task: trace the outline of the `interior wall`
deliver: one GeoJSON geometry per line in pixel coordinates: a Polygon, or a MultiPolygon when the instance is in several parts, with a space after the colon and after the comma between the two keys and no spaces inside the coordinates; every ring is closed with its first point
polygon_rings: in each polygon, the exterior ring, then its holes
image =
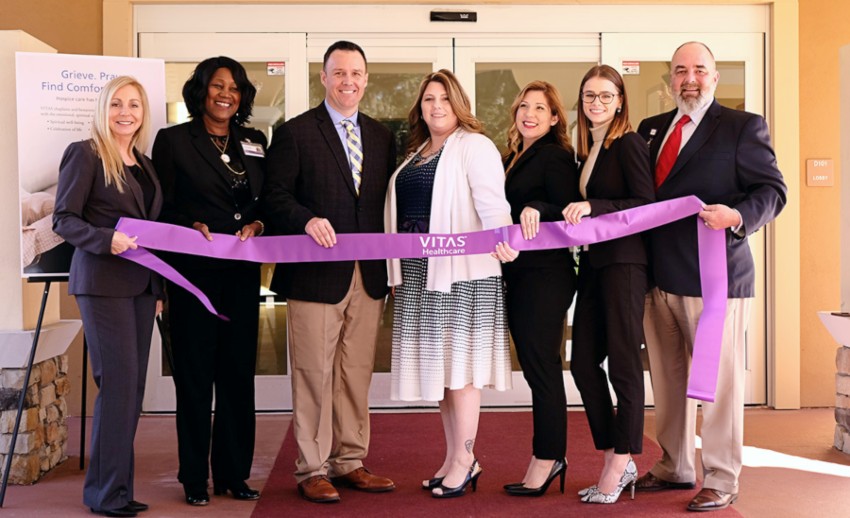
{"type": "Polygon", "coordinates": [[[835,352],[838,346],[817,318],[817,310],[838,310],[840,305],[840,228],[832,222],[840,221],[840,121],[838,107],[840,92],[839,67],[839,47],[850,43],[846,20],[850,19],[850,2],[837,2],[833,0],[799,0],[800,38],[800,114],[801,228],[800,250],[801,258],[801,405],[806,406],[833,406],[835,402],[835,352]],[[805,181],[805,160],[828,157],[834,160],[835,185],[831,187],[807,187],[805,181]]]}
{"type": "Polygon", "coordinates": [[[0,30],[22,30],[58,50],[58,53],[101,55],[103,50],[102,36],[103,32],[102,0],[3,0],[0,21],[0,30]]]}
{"type": "MultiPolygon", "coordinates": [[[[102,38],[103,17],[102,12],[102,0],[3,0],[0,30],[22,30],[56,49],[59,53],[101,55],[103,47],[102,38]]],[[[69,415],[81,415],[82,347],[82,334],[68,347],[70,392],[66,397],[69,415]]],[[[67,295],[67,282],[51,285],[51,299],[59,297],[60,317],[64,319],[80,319],[79,312],[73,298],[67,295]]],[[[34,294],[28,298],[33,301],[23,310],[37,313],[41,297],[41,284],[24,286],[34,294]]],[[[89,384],[87,414],[91,416],[96,392],[89,373],[89,384]]]]}
{"type": "MultiPolygon", "coordinates": [[[[800,307],[801,331],[800,348],[801,402],[803,406],[830,406],[834,404],[834,355],[836,346],[816,317],[816,310],[837,309],[840,303],[836,280],[840,277],[838,230],[827,222],[839,219],[839,177],[832,188],[807,188],[803,177],[800,183],[801,227],[807,230],[801,234],[801,294],[800,307]]],[[[850,3],[827,0],[799,0],[800,42],[800,174],[804,175],[806,158],[833,158],[839,172],[839,122],[835,107],[838,97],[838,47],[850,42],[850,35],[843,24],[850,14],[850,3]]],[[[103,53],[103,0],[4,0],[0,29],[22,29],[62,52],[99,55],[103,53]]],[[[72,391],[68,403],[72,414],[79,414],[80,343],[75,343],[69,351],[71,361],[72,391]]],[[[76,305],[70,299],[62,302],[63,318],[75,318],[76,305]]],[[[123,2],[115,2],[119,8],[126,8],[123,2]]],[[[66,288],[64,284],[58,287],[64,295],[66,288]]]]}

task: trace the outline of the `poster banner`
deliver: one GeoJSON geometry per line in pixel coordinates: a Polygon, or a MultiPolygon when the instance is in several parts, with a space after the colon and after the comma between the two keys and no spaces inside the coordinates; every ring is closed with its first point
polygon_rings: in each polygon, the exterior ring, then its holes
{"type": "Polygon", "coordinates": [[[17,129],[21,228],[22,273],[23,277],[67,275],[73,248],[52,232],[52,219],[60,160],[65,149],[72,142],[88,139],[98,96],[103,86],[111,79],[120,75],[132,75],[144,86],[149,99],[152,128],[151,143],[157,130],[165,126],[166,116],[164,60],[156,59],[16,52],[17,129]]]}

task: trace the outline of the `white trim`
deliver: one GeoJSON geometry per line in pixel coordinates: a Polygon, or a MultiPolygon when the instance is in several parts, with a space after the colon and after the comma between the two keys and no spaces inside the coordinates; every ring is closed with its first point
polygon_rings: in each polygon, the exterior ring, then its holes
{"type": "Polygon", "coordinates": [[[447,8],[431,5],[335,5],[196,4],[188,5],[157,4],[135,4],[134,9],[135,32],[283,32],[350,33],[353,26],[363,33],[386,33],[388,28],[400,34],[421,33],[435,34],[522,33],[529,32],[535,21],[561,28],[565,34],[579,28],[583,32],[677,32],[676,27],[699,25],[727,33],[742,32],[769,32],[769,6],[763,5],[506,5],[454,5],[447,8]],[[433,10],[460,11],[476,11],[478,22],[429,22],[429,13],[433,10]]]}

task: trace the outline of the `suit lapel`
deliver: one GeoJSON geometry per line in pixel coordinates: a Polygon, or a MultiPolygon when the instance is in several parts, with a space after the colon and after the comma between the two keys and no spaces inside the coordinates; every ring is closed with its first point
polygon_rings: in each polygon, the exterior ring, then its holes
{"type": "Polygon", "coordinates": [[[699,125],[692,136],[681,150],[669,174],[665,183],[675,176],[699,150],[705,143],[714,131],[719,123],[719,105],[715,100],[705,114],[699,125]]]}
{"type": "MultiPolygon", "coordinates": [[[[147,220],[147,212],[144,200],[144,196],[140,185],[131,171],[131,168],[125,164],[124,169],[125,184],[131,193],[138,209],[143,218],[147,220]]],[[[143,162],[137,158],[137,163],[144,172],[143,162]]],[[[147,174],[146,172],[142,174],[147,174]]]]}
{"type": "Polygon", "coordinates": [[[659,118],[664,121],[662,127],[658,128],[651,128],[650,131],[657,131],[654,135],[650,133],[650,158],[651,170],[654,171],[661,145],[677,111],[676,109],[666,115],[666,118],[659,118]]]}
{"type": "Polygon", "coordinates": [[[522,154],[516,161],[508,173],[506,179],[506,185],[510,184],[516,176],[518,172],[530,158],[536,154],[536,146],[532,145],[529,149],[522,153],[522,154]]]}
{"type": "Polygon", "coordinates": [[[241,127],[233,125],[230,128],[232,143],[233,141],[235,153],[239,155],[241,163],[244,164],[248,178],[249,186],[251,192],[252,198],[256,198],[260,195],[260,191],[262,186],[262,171],[256,167],[256,161],[245,155],[242,143],[250,140],[244,134],[241,127]]]}
{"type": "Polygon", "coordinates": [[[511,168],[506,177],[506,185],[515,177],[515,173],[521,169],[526,162],[532,158],[541,147],[551,143],[556,143],[556,140],[551,131],[535,141],[527,150],[526,149],[516,161],[516,162],[511,168]]]}
{"type": "MultiPolygon", "coordinates": [[[[606,149],[603,144],[600,148],[592,170],[586,186],[586,191],[589,199],[591,196],[590,194],[593,190],[593,188],[598,181],[600,176],[605,169],[603,165],[611,156],[610,149],[606,149]]],[[[612,145],[617,145],[616,140],[612,145]]]]}
{"type": "MultiPolygon", "coordinates": [[[[160,213],[163,200],[163,195],[159,181],[152,163],[145,155],[137,152],[136,156],[144,172],[154,187],[154,196],[151,205],[150,212],[146,214],[146,218],[153,220],[157,219],[160,213]]],[[[142,212],[147,212],[144,208],[142,212]]]]}
{"type": "MultiPolygon", "coordinates": [[[[192,143],[198,152],[212,167],[221,177],[229,186],[229,174],[224,163],[221,159],[221,154],[212,142],[207,132],[202,119],[199,118],[192,121],[190,129],[193,138],[192,143]]],[[[232,140],[235,135],[231,135],[232,140]]]]}
{"type": "MultiPolygon", "coordinates": [[[[323,103],[316,110],[317,123],[320,131],[323,136],[337,163],[340,172],[343,176],[346,184],[353,195],[357,196],[347,156],[340,140],[339,135],[323,103]]],[[[363,126],[361,122],[361,139],[364,149],[364,162],[370,160],[366,148],[366,140],[364,136],[363,126]]],[[[366,168],[364,163],[364,172],[366,168]]]]}

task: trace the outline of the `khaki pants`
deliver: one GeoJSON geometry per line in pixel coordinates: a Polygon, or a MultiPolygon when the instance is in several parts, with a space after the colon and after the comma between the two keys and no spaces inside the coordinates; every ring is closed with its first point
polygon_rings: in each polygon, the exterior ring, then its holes
{"type": "Polygon", "coordinates": [[[383,299],[374,300],[365,292],[358,263],[353,276],[350,289],[342,301],[336,304],[329,304],[289,300],[287,311],[290,361],[292,369],[293,425],[299,453],[295,473],[298,482],[316,475],[340,476],[359,468],[368,451],[369,433],[368,393],[373,369],[377,334],[384,303],[383,299]]]}
{"type": "MultiPolygon", "coordinates": [[[[650,471],[660,479],[672,482],[696,482],[695,463],[696,401],[685,397],[692,356],[696,326],[703,307],[702,298],[673,295],[654,287],[646,297],[644,324],[656,410],[657,439],[663,451],[663,456],[650,471]]],[[[745,374],[745,336],[752,299],[728,299],[724,327],[715,403],[702,402],[703,416],[701,431],[704,487],[731,493],[738,493],[738,479],[742,464],[745,374]]]]}

